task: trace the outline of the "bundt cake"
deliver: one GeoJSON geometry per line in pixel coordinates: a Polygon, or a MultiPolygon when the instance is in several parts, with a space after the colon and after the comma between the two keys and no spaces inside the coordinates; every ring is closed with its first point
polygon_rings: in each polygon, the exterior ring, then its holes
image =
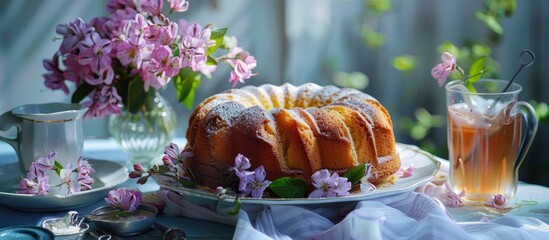
{"type": "Polygon", "coordinates": [[[296,86],[287,83],[281,86],[267,84],[258,87],[246,86],[240,89],[233,89],[212,96],[203,101],[193,112],[189,120],[189,127],[186,135],[188,144],[194,155],[186,161],[192,171],[195,182],[214,189],[218,186],[226,186],[230,173],[229,169],[235,164],[235,158],[239,153],[249,158],[253,169],[261,165],[266,169],[267,179],[273,180],[283,177],[302,177],[308,182],[315,171],[322,169],[343,173],[349,169],[362,163],[371,163],[373,167],[370,182],[376,183],[396,172],[400,167],[400,160],[395,147],[395,140],[390,117],[386,109],[374,98],[357,90],[328,86],[324,87],[311,83],[296,86]]]}

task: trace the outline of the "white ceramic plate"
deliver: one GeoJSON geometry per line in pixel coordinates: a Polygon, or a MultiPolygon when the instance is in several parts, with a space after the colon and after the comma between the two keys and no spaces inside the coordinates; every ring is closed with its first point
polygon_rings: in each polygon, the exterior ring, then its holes
{"type": "MultiPolygon", "coordinates": [[[[401,167],[408,168],[412,163],[415,168],[415,172],[412,176],[405,178],[398,178],[394,184],[371,192],[363,193],[353,193],[348,196],[312,199],[304,198],[265,198],[261,199],[247,198],[241,198],[241,204],[265,204],[304,205],[334,203],[356,201],[378,198],[405,192],[411,191],[425,183],[429,182],[440,168],[440,162],[436,160],[434,156],[421,150],[415,146],[397,143],[397,150],[401,159],[401,167]]],[[[192,202],[198,203],[206,201],[218,201],[217,196],[213,193],[198,189],[190,189],[182,186],[171,178],[158,176],[152,178],[162,187],[179,193],[192,202]]],[[[234,202],[234,198],[230,197],[223,200],[229,202],[234,202]]]]}
{"type": "Polygon", "coordinates": [[[18,164],[16,163],[2,166],[1,175],[3,175],[0,182],[0,203],[7,206],[18,210],[40,212],[70,210],[92,204],[107,196],[107,192],[116,186],[124,182],[128,179],[128,169],[119,163],[111,161],[92,159],[87,159],[96,171],[93,177],[95,180],[91,190],[81,192],[67,196],[59,195],[35,196],[23,194],[15,194],[20,176],[13,176],[13,173],[20,173],[18,164]],[[11,173],[9,176],[5,173],[11,173]]]}

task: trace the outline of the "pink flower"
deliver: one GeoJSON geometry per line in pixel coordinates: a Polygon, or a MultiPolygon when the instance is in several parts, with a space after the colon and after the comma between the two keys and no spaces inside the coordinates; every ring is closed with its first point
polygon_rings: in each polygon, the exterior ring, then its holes
{"type": "Polygon", "coordinates": [[[116,114],[120,113],[120,104],[122,100],[118,94],[116,88],[108,85],[104,85],[94,90],[89,94],[92,96],[92,100],[91,100],[82,104],[89,108],[84,117],[101,117],[106,116],[110,114],[116,114]]]}
{"type": "Polygon", "coordinates": [[[111,13],[111,14],[115,12],[116,10],[129,8],[132,9],[136,9],[136,4],[135,6],[134,0],[109,0],[106,5],[106,8],[107,12],[111,13]]]}
{"type": "Polygon", "coordinates": [[[15,193],[19,194],[44,195],[48,194],[50,190],[49,185],[49,179],[47,175],[44,175],[44,176],[32,179],[25,178],[21,178],[19,183],[18,185],[18,189],[15,193]]]}
{"type": "MultiPolygon", "coordinates": [[[[109,55],[111,51],[111,44],[110,40],[101,38],[98,33],[94,32],[88,36],[81,42],[79,47],[80,51],[79,55],[79,63],[82,65],[89,65],[94,73],[100,73],[104,69],[111,66],[111,59],[109,55]]],[[[111,84],[112,78],[110,82],[106,82],[106,84],[111,84]]]]}
{"type": "Polygon", "coordinates": [[[27,170],[27,178],[30,179],[34,179],[43,177],[47,171],[56,169],[53,158],[56,156],[57,152],[53,151],[47,155],[49,156],[39,158],[31,163],[31,167],[30,165],[28,172],[27,170]]]}
{"type": "Polygon", "coordinates": [[[151,63],[154,67],[157,72],[164,72],[167,77],[173,77],[177,75],[181,69],[180,60],[178,57],[173,57],[172,52],[170,48],[166,46],[156,48],[152,53],[151,58],[151,63]]]}
{"type": "Polygon", "coordinates": [[[67,196],[80,191],[81,190],[79,182],[71,177],[72,172],[75,171],[76,168],[72,166],[72,163],[68,163],[66,167],[60,170],[59,175],[62,180],[62,184],[67,186],[67,190],[66,194],[67,196]]]}
{"type": "Polygon", "coordinates": [[[465,194],[465,191],[460,192],[462,193],[457,194],[453,191],[448,183],[445,183],[445,186],[448,191],[447,194],[447,204],[451,207],[455,207],[464,206],[464,201],[463,203],[462,198],[465,194]]]}
{"type": "MultiPolygon", "coordinates": [[[[241,181],[246,181],[246,176],[248,176],[254,174],[254,172],[252,171],[247,171],[251,166],[250,160],[243,155],[242,154],[238,154],[235,158],[235,166],[229,169],[230,171],[234,171],[236,176],[239,177],[241,181]]],[[[245,185],[239,188],[244,189],[246,184],[242,184],[245,185]]]]}
{"type": "Polygon", "coordinates": [[[77,49],[80,42],[88,35],[94,32],[94,28],[86,24],[81,18],[77,18],[74,22],[67,24],[59,24],[56,29],[57,33],[63,36],[63,41],[61,45],[59,50],[61,54],[66,54],[71,52],[77,49]]]}
{"type": "Polygon", "coordinates": [[[266,177],[266,173],[263,166],[260,166],[254,170],[253,174],[251,175],[246,176],[247,180],[247,183],[245,188],[240,190],[244,192],[245,196],[246,196],[251,194],[252,198],[262,198],[265,189],[270,185],[271,181],[265,179],[266,177]]]}
{"type": "Polygon", "coordinates": [[[351,184],[346,177],[340,177],[336,172],[331,175],[327,169],[322,169],[317,171],[311,176],[313,185],[316,189],[308,195],[309,198],[332,197],[348,195],[351,188],[351,184]]]}
{"type": "Polygon", "coordinates": [[[496,194],[498,195],[491,196],[484,205],[491,207],[498,209],[501,209],[505,207],[507,204],[507,199],[504,195],[500,194],[496,194]]]}
{"type": "Polygon", "coordinates": [[[108,85],[112,84],[112,83],[114,79],[114,69],[110,66],[106,66],[106,67],[102,69],[101,68],[99,72],[95,73],[88,72],[88,75],[84,76],[84,81],[91,85],[95,86],[104,84],[108,84],[108,85]]]}
{"type": "Polygon", "coordinates": [[[134,68],[140,69],[144,60],[149,58],[151,53],[154,48],[153,44],[148,43],[140,32],[147,27],[146,21],[142,15],[137,15],[133,21],[129,22],[126,25],[123,35],[121,36],[121,40],[116,46],[116,55],[120,62],[125,66],[132,64],[134,68]]]}
{"type": "Polygon", "coordinates": [[[84,191],[92,189],[91,185],[94,183],[94,179],[90,176],[95,173],[95,169],[93,168],[89,162],[81,158],[79,158],[77,162],[78,166],[76,170],[78,173],[77,182],[79,183],[81,192],[82,191],[84,191]]]}
{"type": "Polygon", "coordinates": [[[82,66],[78,61],[78,55],[76,54],[68,54],[63,62],[65,66],[65,72],[63,73],[63,77],[68,80],[74,82],[77,86],[81,84],[84,80],[85,78],[90,76],[92,74],[89,66],[82,66]]]}
{"type": "Polygon", "coordinates": [[[439,84],[439,86],[443,86],[446,80],[450,73],[456,69],[456,57],[451,54],[447,52],[444,52],[441,56],[442,63],[439,64],[432,68],[431,73],[433,78],[437,79],[439,84]]]}
{"type": "Polygon", "coordinates": [[[413,164],[409,164],[411,165],[409,167],[405,169],[401,168],[397,171],[396,175],[400,177],[401,178],[406,178],[412,176],[415,170],[415,166],[414,168],[413,164]]]}
{"type": "Polygon", "coordinates": [[[163,7],[163,0],[142,0],[141,2],[141,6],[142,10],[153,15],[160,15],[163,7]]]}
{"type": "Polygon", "coordinates": [[[188,10],[189,6],[189,2],[186,0],[168,0],[168,1],[170,4],[170,8],[171,8],[173,12],[184,12],[188,10]]]}
{"type": "Polygon", "coordinates": [[[333,174],[336,175],[331,177],[335,178],[334,185],[334,192],[335,192],[337,196],[344,196],[349,195],[349,191],[351,190],[351,186],[352,186],[351,182],[349,182],[347,178],[343,177],[338,177],[340,176],[336,173],[333,174]]]}
{"type": "Polygon", "coordinates": [[[109,191],[108,196],[105,200],[109,206],[130,212],[135,211],[141,203],[141,199],[142,195],[139,190],[134,190],[127,188],[120,188],[118,189],[109,191]]]}
{"type": "Polygon", "coordinates": [[[63,71],[59,68],[59,54],[60,53],[56,52],[51,60],[43,60],[43,65],[46,70],[51,71],[46,74],[43,75],[45,79],[45,83],[44,81],[45,86],[53,90],[62,89],[65,94],[69,94],[69,89],[65,83],[65,79],[63,75],[63,71]]]}
{"type": "Polygon", "coordinates": [[[180,153],[178,145],[174,143],[171,143],[165,147],[164,154],[174,162],[177,162],[182,161],[188,157],[192,157],[192,153],[189,148],[184,148],[180,153]]]}
{"type": "Polygon", "coordinates": [[[235,87],[239,82],[243,83],[247,80],[256,75],[255,73],[252,73],[252,69],[254,69],[257,65],[256,59],[251,55],[247,52],[238,47],[234,47],[227,55],[227,62],[233,67],[233,71],[231,71],[229,81],[233,83],[231,87],[235,87]]]}
{"type": "Polygon", "coordinates": [[[209,28],[202,29],[200,25],[196,23],[192,23],[188,25],[183,21],[179,23],[183,34],[180,49],[180,54],[182,61],[182,67],[191,67],[195,71],[199,71],[199,66],[206,61],[206,56],[207,48],[210,43],[209,39],[211,35],[211,29],[209,28]]]}

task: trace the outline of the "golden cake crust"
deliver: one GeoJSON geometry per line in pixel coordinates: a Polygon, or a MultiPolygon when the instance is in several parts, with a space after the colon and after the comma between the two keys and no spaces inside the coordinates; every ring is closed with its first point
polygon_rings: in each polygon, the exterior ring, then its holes
{"type": "Polygon", "coordinates": [[[228,182],[230,174],[229,168],[233,166],[235,158],[239,153],[249,158],[253,169],[262,165],[266,170],[267,178],[273,180],[283,177],[301,177],[310,183],[310,176],[321,168],[342,173],[353,167],[363,163],[372,163],[372,176],[369,180],[375,183],[395,173],[400,167],[400,160],[396,150],[396,146],[391,120],[388,112],[374,97],[353,89],[341,89],[334,86],[322,87],[312,83],[296,86],[287,83],[280,86],[267,84],[258,87],[248,86],[238,89],[233,89],[212,96],[203,101],[193,112],[190,118],[187,133],[188,147],[192,148],[193,156],[186,160],[198,184],[213,188],[235,184],[228,182]]]}

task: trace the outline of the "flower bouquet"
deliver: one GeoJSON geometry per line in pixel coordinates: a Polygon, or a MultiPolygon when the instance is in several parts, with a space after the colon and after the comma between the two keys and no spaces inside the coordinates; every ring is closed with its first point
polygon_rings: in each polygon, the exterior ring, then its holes
{"type": "Polygon", "coordinates": [[[228,64],[233,68],[229,80],[235,87],[238,82],[243,82],[255,75],[252,71],[256,66],[255,58],[237,45],[236,38],[226,36],[227,29],[207,25],[203,28],[200,24],[180,19],[176,24],[167,17],[174,12],[186,12],[189,8],[189,2],[185,0],[167,0],[171,8],[167,16],[162,13],[163,0],[108,0],[106,10],[110,15],[106,17],[96,17],[87,22],[80,18],[67,24],[57,25],[56,32],[63,38],[59,49],[51,59],[44,60],[43,65],[48,72],[44,74],[45,86],[53,90],[61,90],[69,95],[68,81],[76,86],[71,102],[78,103],[89,97],[83,104],[89,107],[85,117],[102,117],[111,114],[119,114],[123,109],[136,114],[144,105],[148,96],[153,95],[154,91],[160,89],[173,82],[179,100],[189,108],[193,105],[195,93],[203,76],[210,78],[218,63],[223,62],[228,64]],[[218,49],[227,49],[227,53],[218,57],[214,56],[218,49]]]}

